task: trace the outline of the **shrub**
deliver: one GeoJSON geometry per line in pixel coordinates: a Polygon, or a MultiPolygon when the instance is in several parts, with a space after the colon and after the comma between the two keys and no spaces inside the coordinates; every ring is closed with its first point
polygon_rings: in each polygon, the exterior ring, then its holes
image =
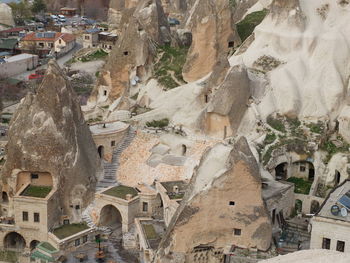
{"type": "Polygon", "coordinates": [[[243,20],[236,25],[238,33],[243,43],[251,34],[252,34],[256,26],[260,24],[263,20],[267,14],[268,12],[265,8],[264,10],[255,12],[252,13],[247,15],[243,20]]]}
{"type": "Polygon", "coordinates": [[[309,194],[311,187],[312,183],[311,181],[307,181],[301,178],[293,177],[291,177],[286,180],[289,182],[294,183],[295,187],[294,192],[296,193],[305,194],[309,194]]]}
{"type": "Polygon", "coordinates": [[[276,135],[274,133],[270,133],[268,134],[267,134],[265,138],[263,143],[265,144],[263,145],[267,145],[273,143],[276,139],[276,135]]]}
{"type": "Polygon", "coordinates": [[[154,120],[150,122],[147,122],[146,125],[148,127],[154,127],[163,128],[169,125],[169,121],[166,117],[165,119],[158,120],[154,120]]]}
{"type": "Polygon", "coordinates": [[[282,120],[274,118],[271,116],[270,115],[267,119],[267,122],[272,128],[281,132],[286,132],[286,130],[282,120]]]}

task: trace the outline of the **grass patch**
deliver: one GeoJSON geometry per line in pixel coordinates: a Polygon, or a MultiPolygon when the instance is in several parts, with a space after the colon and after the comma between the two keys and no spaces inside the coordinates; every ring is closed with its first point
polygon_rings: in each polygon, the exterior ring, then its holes
{"type": "Polygon", "coordinates": [[[104,194],[120,198],[122,199],[126,199],[126,195],[131,193],[132,197],[135,197],[138,193],[135,188],[130,187],[121,185],[118,186],[114,187],[103,192],[103,194],[104,194]]]}
{"type": "Polygon", "coordinates": [[[168,194],[168,195],[171,200],[182,199],[183,198],[185,193],[178,193],[176,194],[168,194]]]}
{"type": "Polygon", "coordinates": [[[270,133],[268,134],[267,134],[265,138],[263,143],[265,144],[263,145],[267,145],[273,143],[276,139],[276,135],[274,133],[270,133]]]}
{"type": "Polygon", "coordinates": [[[18,262],[18,254],[16,252],[12,251],[0,251],[0,261],[8,262],[12,262],[14,263],[18,262]]]}
{"type": "Polygon", "coordinates": [[[179,86],[176,81],[172,77],[170,72],[174,72],[174,77],[179,83],[184,83],[182,75],[182,70],[184,65],[186,61],[186,57],[188,52],[188,48],[182,47],[178,48],[172,47],[168,45],[158,47],[158,52],[161,56],[159,60],[155,65],[155,75],[160,84],[164,86],[165,89],[171,89],[179,86]]]}
{"type": "Polygon", "coordinates": [[[154,120],[150,122],[146,122],[146,126],[148,127],[163,128],[169,125],[169,121],[166,117],[165,119],[158,120],[154,120]]]}
{"type": "Polygon", "coordinates": [[[269,126],[270,126],[274,129],[281,132],[286,132],[286,131],[283,121],[279,119],[275,118],[271,117],[273,116],[268,116],[267,118],[267,122],[269,126]]]}
{"type": "Polygon", "coordinates": [[[252,13],[247,15],[242,21],[237,24],[236,23],[237,29],[237,31],[243,43],[251,34],[252,34],[256,26],[260,24],[268,13],[268,10],[264,9],[265,10],[254,12],[252,13]]]}
{"type": "Polygon", "coordinates": [[[87,123],[93,123],[102,121],[102,116],[98,116],[97,118],[92,118],[87,121],[87,123]]]}
{"type": "Polygon", "coordinates": [[[132,96],[131,99],[136,100],[137,100],[139,93],[138,91],[137,93],[132,96]]]}
{"type": "Polygon", "coordinates": [[[295,187],[294,191],[295,193],[304,194],[309,194],[311,188],[312,182],[305,180],[301,178],[293,177],[291,177],[286,180],[289,182],[294,183],[295,187]]]}
{"type": "Polygon", "coordinates": [[[76,223],[74,224],[69,224],[61,226],[55,229],[54,228],[53,234],[60,239],[63,239],[68,237],[85,230],[89,228],[86,224],[87,223],[76,223]]]}
{"type": "Polygon", "coordinates": [[[324,132],[324,127],[322,122],[317,122],[319,123],[311,123],[306,125],[312,133],[321,134],[324,132]]]}
{"type": "Polygon", "coordinates": [[[45,186],[39,186],[29,185],[21,194],[21,196],[27,196],[40,198],[44,198],[51,192],[52,188],[53,187],[45,186]]]}
{"type": "Polygon", "coordinates": [[[153,225],[149,224],[142,224],[144,230],[146,235],[147,239],[151,240],[153,239],[157,239],[158,237],[158,236],[155,230],[153,225]]]}
{"type": "Polygon", "coordinates": [[[107,56],[108,56],[108,53],[104,51],[101,49],[98,50],[86,56],[85,56],[78,59],[82,62],[86,62],[98,60],[103,59],[107,56]]]}

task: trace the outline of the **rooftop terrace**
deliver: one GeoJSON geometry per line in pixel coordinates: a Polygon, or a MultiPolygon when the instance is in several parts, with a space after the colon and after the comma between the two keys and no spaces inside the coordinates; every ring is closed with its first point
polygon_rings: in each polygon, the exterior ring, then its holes
{"type": "Polygon", "coordinates": [[[51,192],[52,188],[53,187],[47,186],[40,186],[28,185],[20,195],[23,196],[33,197],[40,198],[46,198],[47,195],[51,192]]]}
{"type": "Polygon", "coordinates": [[[167,182],[161,182],[161,184],[166,190],[167,194],[169,197],[169,198],[174,200],[177,199],[182,199],[187,189],[188,185],[188,183],[184,181],[171,181],[167,182]],[[175,191],[175,189],[173,189],[177,187],[178,191],[175,191]]]}
{"type": "Polygon", "coordinates": [[[138,195],[138,191],[135,188],[121,185],[120,185],[109,189],[103,192],[103,194],[119,198],[127,200],[126,199],[126,195],[129,194],[133,197],[137,196],[138,195]]]}
{"type": "Polygon", "coordinates": [[[85,230],[89,228],[86,224],[87,223],[77,223],[75,224],[69,224],[63,225],[55,229],[54,228],[53,234],[60,239],[64,239],[75,234],[85,230]]]}
{"type": "Polygon", "coordinates": [[[149,244],[152,249],[157,249],[158,246],[165,232],[165,225],[163,221],[147,220],[145,221],[141,221],[141,224],[147,240],[149,244]]]}

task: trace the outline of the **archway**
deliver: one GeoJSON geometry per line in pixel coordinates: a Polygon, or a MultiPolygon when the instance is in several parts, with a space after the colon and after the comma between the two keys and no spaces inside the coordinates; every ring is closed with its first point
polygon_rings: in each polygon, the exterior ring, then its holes
{"type": "Polygon", "coordinates": [[[117,208],[115,206],[111,205],[106,205],[101,209],[99,223],[100,226],[106,226],[111,228],[114,229],[120,228],[122,225],[122,218],[121,214],[117,208]]]}
{"type": "Polygon", "coordinates": [[[41,241],[36,240],[32,240],[30,243],[30,250],[34,250],[40,242],[41,241]]]}
{"type": "Polygon", "coordinates": [[[104,145],[103,147],[102,145],[98,147],[98,153],[101,159],[104,157],[104,145]]]}
{"type": "Polygon", "coordinates": [[[310,211],[311,214],[316,214],[318,211],[320,207],[320,205],[318,201],[314,200],[311,202],[310,211]]]}
{"type": "Polygon", "coordinates": [[[4,238],[4,247],[8,249],[24,249],[26,246],[26,242],[22,235],[19,234],[15,232],[9,232],[4,238]]]}
{"type": "Polygon", "coordinates": [[[298,199],[296,199],[295,202],[295,211],[297,214],[302,212],[302,201],[298,199]]]}
{"type": "Polygon", "coordinates": [[[9,200],[8,195],[4,190],[2,193],[2,200],[4,203],[8,203],[9,200]]]}
{"type": "Polygon", "coordinates": [[[287,167],[288,166],[287,162],[283,162],[285,163],[282,163],[276,166],[275,171],[275,176],[277,180],[286,180],[288,178],[287,167]]]}

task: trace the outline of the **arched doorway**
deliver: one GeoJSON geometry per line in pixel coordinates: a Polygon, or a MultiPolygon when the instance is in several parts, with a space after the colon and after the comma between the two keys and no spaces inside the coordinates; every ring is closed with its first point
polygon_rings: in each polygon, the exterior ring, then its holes
{"type": "Polygon", "coordinates": [[[287,167],[288,166],[287,162],[283,162],[285,163],[282,163],[276,166],[275,170],[275,174],[276,180],[286,180],[288,178],[287,167]]]}
{"type": "Polygon", "coordinates": [[[339,171],[337,170],[335,170],[335,186],[336,186],[340,183],[341,175],[339,171]]]}
{"type": "Polygon", "coordinates": [[[316,214],[318,211],[320,207],[320,205],[318,201],[314,200],[311,202],[310,211],[311,214],[316,214]]]}
{"type": "Polygon", "coordinates": [[[26,246],[26,242],[22,235],[19,234],[15,232],[11,232],[7,234],[4,239],[4,247],[8,249],[24,249],[26,246]]]}
{"type": "Polygon", "coordinates": [[[302,212],[302,201],[298,199],[296,199],[295,202],[295,211],[297,214],[302,212]]]}
{"type": "Polygon", "coordinates": [[[8,203],[9,201],[8,195],[4,190],[2,193],[2,200],[4,203],[8,203]]]}
{"type": "Polygon", "coordinates": [[[106,226],[112,229],[116,229],[121,227],[122,225],[122,218],[121,214],[117,208],[115,206],[111,205],[106,205],[101,209],[99,223],[100,226],[106,226]]]}
{"type": "Polygon", "coordinates": [[[30,250],[34,250],[40,242],[41,241],[36,240],[32,240],[30,243],[30,250]]]}
{"type": "Polygon", "coordinates": [[[101,159],[104,157],[104,145],[103,147],[102,145],[98,147],[98,153],[101,159]]]}

